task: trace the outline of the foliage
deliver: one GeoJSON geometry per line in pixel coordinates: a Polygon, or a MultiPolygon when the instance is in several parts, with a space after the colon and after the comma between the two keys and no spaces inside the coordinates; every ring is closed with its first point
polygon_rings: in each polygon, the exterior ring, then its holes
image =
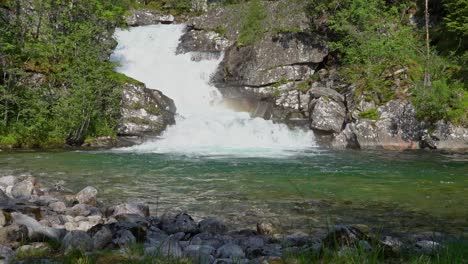
{"type": "Polygon", "coordinates": [[[370,110],[360,112],[359,115],[361,118],[374,120],[378,120],[380,118],[379,116],[376,108],[371,108],[373,109],[368,109],[370,110]]]}
{"type": "Polygon", "coordinates": [[[457,81],[450,81],[446,79],[440,79],[433,82],[432,86],[424,87],[421,85],[416,86],[414,93],[413,102],[418,112],[418,117],[428,122],[433,123],[439,120],[450,120],[456,124],[468,125],[468,112],[465,110],[468,109],[468,93],[463,89],[463,85],[457,81]]]}
{"type": "MultiPolygon", "coordinates": [[[[108,61],[108,55],[113,46],[110,36],[114,27],[119,24],[128,4],[125,0],[106,1],[102,0],[79,1],[71,5],[64,0],[31,1],[33,8],[28,12],[17,12],[10,20],[2,21],[0,39],[3,44],[0,48],[1,56],[0,71],[3,78],[0,81],[0,142],[12,142],[17,146],[42,146],[54,144],[81,144],[87,136],[114,135],[120,100],[120,87],[124,78],[114,72],[115,65],[108,61]]],[[[17,1],[21,8],[26,4],[22,1],[17,1]]]]}
{"type": "Polygon", "coordinates": [[[237,40],[237,46],[246,46],[251,45],[262,39],[264,32],[264,27],[263,22],[267,15],[263,5],[260,0],[252,0],[248,5],[246,15],[245,13],[242,23],[242,27],[239,36],[237,40]]]}
{"type": "MultiPolygon", "coordinates": [[[[314,22],[312,29],[316,31],[325,31],[331,40],[330,49],[335,56],[339,58],[342,64],[340,72],[349,81],[356,84],[356,95],[370,98],[379,105],[397,97],[407,97],[412,94],[419,117],[430,122],[434,122],[441,118],[452,122],[461,123],[465,122],[467,109],[465,100],[466,96],[462,88],[464,67],[463,58],[467,54],[458,52],[458,60],[454,58],[456,51],[443,52],[452,56],[446,60],[436,50],[431,51],[429,59],[424,53],[424,47],[423,34],[412,24],[409,15],[416,5],[416,1],[404,0],[396,1],[374,0],[334,0],[330,1],[318,0],[309,0],[308,11],[314,22]],[[426,66],[435,84],[434,87],[429,87],[427,92],[422,92],[421,84],[426,66]],[[429,66],[425,61],[430,61],[429,66]],[[457,76],[462,81],[457,81],[457,76]]],[[[445,6],[448,11],[444,21],[446,28],[445,32],[451,31],[458,34],[459,40],[466,37],[466,7],[466,0],[445,0],[445,6]]]]}

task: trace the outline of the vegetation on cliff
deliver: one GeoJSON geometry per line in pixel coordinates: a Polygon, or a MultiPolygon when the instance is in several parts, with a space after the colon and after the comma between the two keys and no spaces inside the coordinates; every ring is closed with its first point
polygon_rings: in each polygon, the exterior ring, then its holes
{"type": "Polygon", "coordinates": [[[468,125],[468,98],[466,80],[467,51],[466,24],[468,19],[466,1],[454,0],[445,0],[442,4],[436,3],[429,5],[431,32],[435,36],[431,44],[432,48],[427,55],[425,51],[423,17],[424,2],[408,0],[393,1],[375,0],[370,1],[358,0],[336,0],[332,1],[310,0],[309,13],[314,24],[313,29],[328,35],[331,49],[342,64],[341,73],[351,82],[357,85],[357,96],[363,95],[366,99],[381,104],[393,99],[411,97],[420,118],[431,123],[441,120],[451,121],[460,125],[468,125]],[[432,85],[423,85],[425,70],[429,73],[432,85]]]}
{"type": "Polygon", "coordinates": [[[25,146],[41,146],[55,144],[61,145],[65,142],[74,145],[80,145],[87,136],[114,136],[120,98],[119,85],[126,78],[113,72],[115,65],[107,60],[110,52],[115,44],[111,37],[113,30],[121,21],[123,14],[127,8],[127,3],[123,0],[104,1],[98,0],[73,2],[58,0],[47,0],[43,1],[1,1],[0,52],[0,92],[1,96],[0,109],[0,145],[25,146]]]}

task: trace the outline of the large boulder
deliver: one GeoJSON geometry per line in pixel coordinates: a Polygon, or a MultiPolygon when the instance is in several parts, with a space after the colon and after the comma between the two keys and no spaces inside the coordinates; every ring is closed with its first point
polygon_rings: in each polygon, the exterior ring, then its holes
{"type": "Polygon", "coordinates": [[[160,12],[155,10],[143,9],[135,9],[131,10],[129,15],[125,16],[125,20],[127,25],[132,27],[137,26],[142,26],[156,24],[172,24],[175,20],[174,16],[168,14],[164,14],[160,12]]]}
{"type": "Polygon", "coordinates": [[[464,150],[468,149],[468,128],[454,126],[453,124],[443,121],[439,121],[435,126],[433,133],[432,132],[431,137],[435,142],[435,148],[437,149],[460,150],[464,150]]]}
{"type": "Polygon", "coordinates": [[[227,50],[223,60],[220,65],[213,81],[220,86],[229,86],[240,87],[244,86],[255,87],[259,87],[273,84],[285,81],[304,80],[313,74],[318,63],[322,62],[328,54],[326,46],[319,41],[318,37],[305,33],[281,33],[277,35],[267,35],[262,40],[255,44],[243,47],[232,46],[227,50]]]}
{"type": "Polygon", "coordinates": [[[337,102],[326,97],[320,97],[319,99],[312,101],[311,105],[309,108],[310,127],[313,129],[322,131],[327,132],[341,132],[345,119],[346,115],[346,110],[345,106],[341,103],[337,102]]]}
{"type": "Polygon", "coordinates": [[[362,149],[390,149],[394,150],[415,149],[419,148],[419,142],[424,130],[424,124],[416,119],[415,110],[411,103],[405,100],[398,99],[391,101],[377,109],[378,120],[364,119],[360,119],[353,123],[349,123],[345,130],[336,137],[332,143],[333,147],[342,147],[346,146],[353,147],[358,147],[362,149]]]}
{"type": "MultiPolygon", "coordinates": [[[[200,58],[194,57],[194,59],[199,60],[205,58],[209,59],[215,57],[213,58],[218,58],[224,50],[233,44],[233,42],[228,40],[219,33],[212,31],[208,31],[190,30],[181,37],[180,42],[175,53],[180,54],[191,52],[202,53],[209,53],[200,58]]],[[[202,56],[200,53],[198,56],[202,56]]]]}
{"type": "Polygon", "coordinates": [[[114,206],[108,208],[106,214],[110,217],[115,217],[119,215],[124,215],[135,214],[144,217],[148,217],[149,215],[149,208],[146,204],[138,202],[128,202],[130,203],[125,203],[114,206]]]}
{"type": "Polygon", "coordinates": [[[26,226],[28,230],[28,235],[31,240],[39,241],[50,240],[56,241],[60,241],[61,237],[63,236],[64,230],[52,228],[47,226],[41,225],[38,221],[31,217],[20,213],[10,213],[14,223],[18,225],[26,226]]]}
{"type": "Polygon", "coordinates": [[[77,230],[76,231],[72,231],[67,233],[64,238],[62,242],[62,246],[65,251],[65,252],[69,252],[73,250],[86,251],[84,252],[92,251],[93,249],[93,241],[89,235],[86,232],[77,230]]]}
{"type": "Polygon", "coordinates": [[[122,94],[121,113],[121,117],[118,126],[118,132],[119,136],[154,136],[160,134],[168,125],[176,123],[174,117],[176,110],[173,100],[164,95],[159,91],[147,88],[143,83],[128,83],[124,86],[122,94]]]}
{"type": "Polygon", "coordinates": [[[34,189],[35,181],[33,178],[29,178],[17,183],[12,187],[11,191],[11,195],[15,198],[29,198],[32,194],[34,189]]]}
{"type": "Polygon", "coordinates": [[[86,187],[78,193],[76,195],[76,200],[81,204],[85,204],[89,205],[96,206],[96,198],[98,193],[97,189],[91,186],[88,186],[86,187]]]}
{"type": "Polygon", "coordinates": [[[198,232],[198,226],[195,222],[191,216],[186,213],[177,211],[168,211],[162,216],[161,223],[161,229],[170,234],[174,234],[179,232],[190,233],[194,233],[198,232]]]}

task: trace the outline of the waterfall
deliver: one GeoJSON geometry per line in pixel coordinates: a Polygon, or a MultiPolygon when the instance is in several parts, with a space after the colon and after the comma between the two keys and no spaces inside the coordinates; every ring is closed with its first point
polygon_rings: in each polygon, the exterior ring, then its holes
{"type": "Polygon", "coordinates": [[[118,45],[112,56],[113,60],[119,61],[120,65],[117,70],[126,75],[143,82],[150,88],[159,90],[174,100],[178,114],[175,125],[169,127],[158,139],[146,142],[141,145],[120,149],[122,151],[149,153],[171,153],[193,155],[277,156],[289,155],[309,149],[315,145],[313,132],[300,129],[291,129],[282,124],[275,124],[271,121],[258,118],[251,118],[248,113],[235,111],[227,108],[221,104],[222,97],[216,88],[209,84],[210,75],[214,73],[221,59],[204,60],[197,62],[191,59],[191,54],[175,55],[176,48],[184,30],[184,25],[154,25],[115,31],[115,35],[118,45]]]}

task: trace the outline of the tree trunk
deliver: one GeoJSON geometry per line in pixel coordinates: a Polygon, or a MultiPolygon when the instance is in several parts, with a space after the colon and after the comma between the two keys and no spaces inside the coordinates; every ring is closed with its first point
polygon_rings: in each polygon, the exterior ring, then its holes
{"type": "Polygon", "coordinates": [[[429,13],[429,0],[425,0],[425,20],[426,40],[426,55],[424,81],[424,87],[432,86],[431,85],[431,80],[429,71],[430,55],[430,46],[429,23],[430,18],[429,13]]]}

